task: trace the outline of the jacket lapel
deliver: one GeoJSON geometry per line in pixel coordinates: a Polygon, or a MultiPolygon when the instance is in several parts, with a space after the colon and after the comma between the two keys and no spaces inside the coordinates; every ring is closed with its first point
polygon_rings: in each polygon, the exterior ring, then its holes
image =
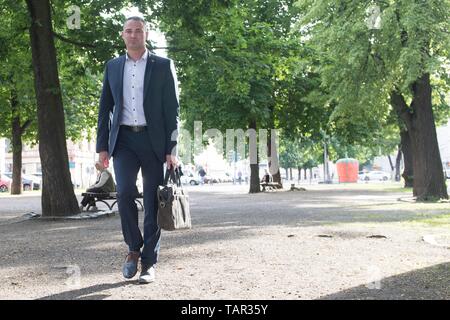
{"type": "Polygon", "coordinates": [[[119,63],[119,69],[118,71],[120,72],[119,79],[119,93],[120,109],[124,108],[123,107],[123,85],[124,69],[126,58],[126,54],[122,56],[119,63]]]}
{"type": "Polygon", "coordinates": [[[118,70],[117,68],[116,74],[118,74],[118,95],[117,97],[119,102],[115,105],[113,113],[112,125],[114,126],[118,126],[119,124],[119,115],[121,114],[123,107],[123,80],[124,70],[125,60],[126,60],[125,56],[121,56],[118,65],[118,70]]]}
{"type": "Polygon", "coordinates": [[[146,66],[144,78],[144,89],[143,94],[144,100],[144,104],[145,106],[145,101],[147,97],[148,90],[149,90],[151,74],[152,70],[155,60],[153,57],[153,55],[149,53],[146,66]]]}

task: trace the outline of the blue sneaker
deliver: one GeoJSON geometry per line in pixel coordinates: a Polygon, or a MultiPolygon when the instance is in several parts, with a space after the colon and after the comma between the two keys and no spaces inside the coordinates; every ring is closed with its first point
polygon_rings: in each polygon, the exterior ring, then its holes
{"type": "Polygon", "coordinates": [[[134,251],[130,251],[127,256],[125,262],[123,266],[123,276],[128,279],[132,278],[136,275],[138,267],[138,263],[140,255],[140,252],[134,251]]]}

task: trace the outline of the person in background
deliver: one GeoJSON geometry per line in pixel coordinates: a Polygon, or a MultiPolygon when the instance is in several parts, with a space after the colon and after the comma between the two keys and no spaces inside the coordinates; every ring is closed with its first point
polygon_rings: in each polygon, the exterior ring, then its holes
{"type": "Polygon", "coordinates": [[[202,168],[200,168],[199,173],[198,171],[200,178],[201,176],[201,184],[204,184],[205,182],[206,171],[202,168]]]}
{"type": "Polygon", "coordinates": [[[240,185],[242,182],[242,173],[240,170],[238,173],[238,181],[240,185]]]}
{"type": "MultiPolygon", "coordinates": [[[[86,191],[87,193],[91,192],[96,193],[106,193],[115,192],[116,188],[115,187],[115,183],[111,173],[104,167],[102,162],[98,161],[95,164],[95,168],[97,169],[98,173],[97,179],[95,183],[89,187],[86,191]]],[[[80,209],[82,212],[89,203],[91,210],[95,211],[98,209],[95,205],[95,198],[90,195],[85,195],[81,202],[80,209]]]]}
{"type": "Polygon", "coordinates": [[[269,183],[271,179],[270,175],[267,169],[265,169],[265,173],[263,177],[261,182],[265,183],[269,183]]]}

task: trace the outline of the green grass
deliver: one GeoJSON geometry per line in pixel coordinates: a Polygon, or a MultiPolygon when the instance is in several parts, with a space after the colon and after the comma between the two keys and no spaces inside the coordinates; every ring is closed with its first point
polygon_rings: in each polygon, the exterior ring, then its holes
{"type": "Polygon", "coordinates": [[[412,195],[413,190],[412,188],[396,187],[385,187],[387,188],[383,188],[382,191],[387,192],[394,192],[411,193],[412,195]]]}
{"type": "Polygon", "coordinates": [[[446,213],[442,214],[434,215],[423,213],[424,214],[419,214],[417,215],[419,219],[411,220],[410,222],[420,223],[425,224],[436,227],[437,226],[444,226],[448,225],[450,228],[450,213],[446,213]],[[421,219],[424,218],[426,219],[421,219]]]}

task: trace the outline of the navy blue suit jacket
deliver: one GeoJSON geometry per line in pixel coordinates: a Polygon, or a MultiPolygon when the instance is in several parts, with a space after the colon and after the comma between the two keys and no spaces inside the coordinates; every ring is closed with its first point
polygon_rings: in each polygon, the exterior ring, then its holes
{"type": "MultiPolygon", "coordinates": [[[[165,156],[169,154],[176,154],[176,148],[178,131],[179,104],[176,89],[176,78],[171,60],[149,53],[144,78],[144,111],[147,124],[147,131],[154,151],[158,158],[165,163],[165,156]]],[[[97,153],[104,151],[108,151],[110,157],[114,155],[115,147],[119,130],[121,114],[123,107],[123,81],[124,67],[126,59],[125,54],[107,62],[105,70],[98,117],[97,140],[96,149],[97,153]]]]}

